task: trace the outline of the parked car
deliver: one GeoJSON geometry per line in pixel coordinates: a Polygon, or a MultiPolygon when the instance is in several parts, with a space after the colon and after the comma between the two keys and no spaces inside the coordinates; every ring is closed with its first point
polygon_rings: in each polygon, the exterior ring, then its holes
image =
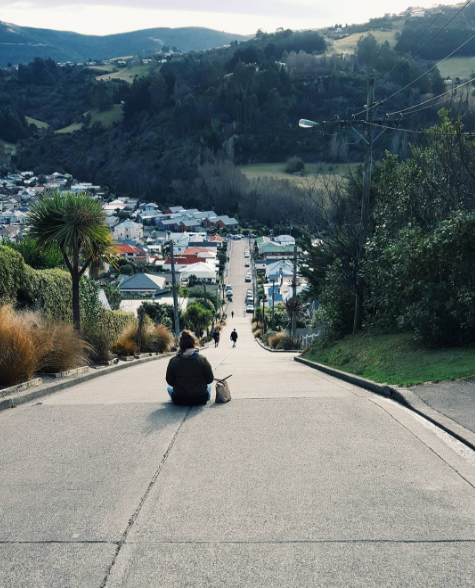
{"type": "Polygon", "coordinates": [[[249,252],[247,249],[244,254],[245,259],[246,258],[249,258],[250,256],[249,252]]]}
{"type": "Polygon", "coordinates": [[[248,261],[245,262],[245,267],[250,267],[250,262],[248,261]]]}
{"type": "Polygon", "coordinates": [[[246,274],[245,280],[246,282],[250,282],[252,281],[252,277],[250,273],[246,274]]]}
{"type": "Polygon", "coordinates": [[[232,292],[233,287],[232,289],[232,285],[226,285],[226,291],[227,291],[231,290],[232,292]]]}
{"type": "Polygon", "coordinates": [[[246,313],[253,313],[254,311],[254,306],[252,304],[248,304],[246,307],[246,313]]]}

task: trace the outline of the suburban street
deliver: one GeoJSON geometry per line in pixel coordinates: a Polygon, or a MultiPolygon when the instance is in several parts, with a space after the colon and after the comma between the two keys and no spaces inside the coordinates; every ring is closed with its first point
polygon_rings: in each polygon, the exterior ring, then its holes
{"type": "Polygon", "coordinates": [[[166,359],[137,366],[85,383],[0,414],[0,586],[7,588],[179,588],[436,587],[470,587],[475,576],[475,456],[471,451],[428,422],[398,404],[294,362],[294,353],[268,353],[253,340],[244,301],[247,288],[244,253],[248,241],[232,241],[231,262],[225,281],[233,286],[234,295],[219,347],[204,350],[217,377],[229,376],[233,399],[229,404],[190,408],[172,406],[165,389],[166,359]],[[239,334],[235,350],[229,336],[234,327],[239,334]]]}

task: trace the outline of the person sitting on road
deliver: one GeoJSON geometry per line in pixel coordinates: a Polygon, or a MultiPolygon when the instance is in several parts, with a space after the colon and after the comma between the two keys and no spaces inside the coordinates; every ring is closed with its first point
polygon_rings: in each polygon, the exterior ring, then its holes
{"type": "Polygon", "coordinates": [[[238,334],[235,328],[231,333],[230,338],[233,342],[233,347],[236,347],[236,343],[238,338],[238,334]]]}
{"type": "Polygon", "coordinates": [[[185,406],[205,405],[209,400],[211,395],[211,384],[214,379],[212,368],[207,359],[203,356],[199,355],[198,343],[192,332],[188,330],[184,330],[181,334],[179,344],[180,348],[175,357],[171,358],[167,368],[166,376],[166,380],[169,385],[168,392],[174,404],[185,406]]]}

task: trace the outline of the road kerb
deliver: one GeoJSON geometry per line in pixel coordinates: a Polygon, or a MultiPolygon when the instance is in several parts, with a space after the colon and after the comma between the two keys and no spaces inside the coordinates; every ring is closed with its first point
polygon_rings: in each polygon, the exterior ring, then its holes
{"type": "Polygon", "coordinates": [[[0,402],[0,411],[15,407],[20,405],[64,390],[87,381],[121,370],[137,366],[147,362],[168,358],[176,353],[173,352],[154,356],[142,358],[133,362],[114,365],[76,377],[61,382],[41,385],[32,389],[27,389],[12,395],[2,398],[0,402]]]}
{"type": "Polygon", "coordinates": [[[359,387],[361,387],[374,393],[391,399],[399,403],[429,421],[443,430],[474,451],[475,451],[475,433],[467,429],[443,414],[437,411],[428,405],[414,392],[405,388],[380,384],[370,380],[300,357],[295,357],[294,360],[311,368],[315,369],[359,387]]]}

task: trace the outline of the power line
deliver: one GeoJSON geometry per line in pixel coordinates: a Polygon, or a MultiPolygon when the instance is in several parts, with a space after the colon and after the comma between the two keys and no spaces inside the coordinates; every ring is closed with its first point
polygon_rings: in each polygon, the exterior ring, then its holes
{"type": "Polygon", "coordinates": [[[437,136],[453,136],[451,137],[460,136],[475,136],[475,132],[466,132],[444,133],[438,132],[438,130],[432,128],[421,130],[410,129],[395,127],[378,123],[369,123],[364,120],[360,121],[357,121],[367,125],[370,124],[373,126],[378,127],[384,129],[388,129],[401,132],[420,134],[434,134],[437,136]]]}
{"type": "Polygon", "coordinates": [[[458,89],[472,82],[475,82],[474,78],[469,80],[446,92],[415,105],[396,111],[389,113],[389,116],[400,114],[417,107],[421,106],[448,94],[452,93],[458,89]]]}
{"type": "Polygon", "coordinates": [[[428,70],[402,88],[392,94],[388,97],[371,105],[359,112],[354,115],[357,116],[361,115],[368,110],[373,109],[378,106],[380,106],[395,96],[402,92],[415,83],[427,75],[448,59],[468,43],[475,38],[475,33],[470,38],[463,43],[456,49],[428,70]]]}
{"type": "MultiPolygon", "coordinates": [[[[423,45],[419,48],[417,52],[411,55],[411,57],[407,60],[393,73],[394,68],[389,72],[388,77],[385,81],[386,83],[391,77],[397,73],[411,61],[437,36],[473,1],[472,0],[468,0],[464,6],[440,29],[423,45]]],[[[410,52],[414,46],[423,36],[429,29],[438,19],[445,12],[441,11],[434,20],[428,26],[414,43],[410,47],[407,52],[410,52]]]]}

